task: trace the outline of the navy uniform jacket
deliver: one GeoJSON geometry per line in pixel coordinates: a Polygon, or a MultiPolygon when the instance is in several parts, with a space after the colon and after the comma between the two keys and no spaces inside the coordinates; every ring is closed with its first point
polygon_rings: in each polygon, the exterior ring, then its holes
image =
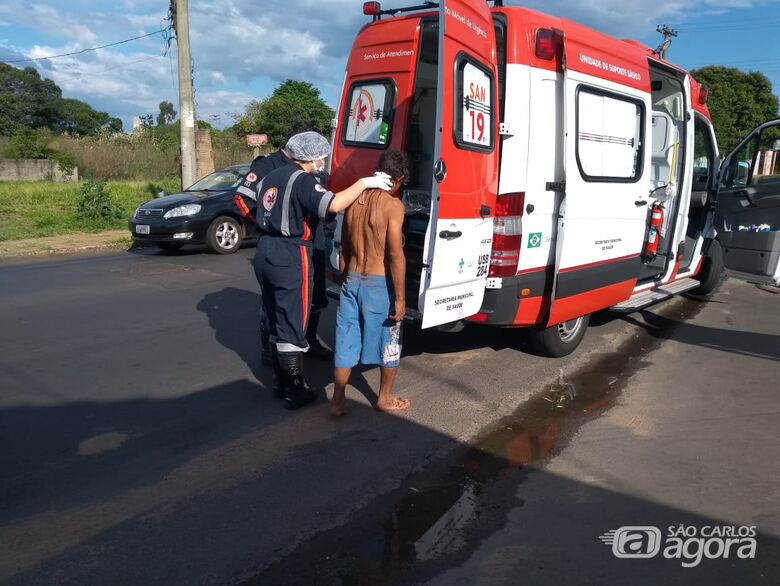
{"type": "Polygon", "coordinates": [[[314,176],[303,171],[296,165],[286,165],[273,171],[259,182],[257,194],[257,224],[261,234],[286,238],[299,244],[303,242],[311,242],[320,220],[327,220],[329,207],[334,195],[318,182],[314,176]]]}
{"type": "Polygon", "coordinates": [[[280,149],[268,155],[255,158],[251,164],[249,173],[245,177],[243,181],[236,190],[234,200],[242,216],[248,220],[254,222],[255,218],[257,199],[257,188],[260,181],[269,173],[274,170],[289,164],[295,164],[286,155],[282,149],[280,149]]]}
{"type": "MultiPolygon", "coordinates": [[[[255,158],[251,164],[250,171],[236,190],[234,200],[242,216],[248,221],[255,222],[258,183],[271,171],[289,164],[296,165],[284,152],[282,148],[270,154],[255,158]]],[[[314,245],[315,249],[325,250],[325,236],[322,224],[315,232],[314,245]]],[[[313,176],[323,185],[327,184],[328,174],[324,171],[313,176]]]]}

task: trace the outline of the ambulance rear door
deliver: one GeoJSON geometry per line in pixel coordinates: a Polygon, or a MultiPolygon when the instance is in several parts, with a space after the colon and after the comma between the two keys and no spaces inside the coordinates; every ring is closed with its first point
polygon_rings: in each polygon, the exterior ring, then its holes
{"type": "Polygon", "coordinates": [[[439,52],[435,140],[431,212],[423,255],[424,264],[421,277],[419,306],[422,311],[422,328],[431,327],[468,317],[478,312],[482,304],[489,267],[493,230],[493,219],[498,180],[498,111],[496,45],[492,16],[485,0],[441,0],[439,10],[439,52]]]}
{"type": "Polygon", "coordinates": [[[610,306],[630,297],[642,266],[640,258],[648,213],[650,152],[647,140],[651,112],[649,67],[646,56],[638,51],[627,51],[624,43],[571,22],[563,21],[565,146],[564,150],[565,184],[548,184],[548,190],[564,192],[557,229],[555,278],[549,325],[562,323],[610,306]]]}
{"type": "Polygon", "coordinates": [[[725,268],[730,276],[756,282],[780,284],[780,119],[762,124],[752,131],[722,162],[716,207],[715,226],[722,249],[725,268]]]}

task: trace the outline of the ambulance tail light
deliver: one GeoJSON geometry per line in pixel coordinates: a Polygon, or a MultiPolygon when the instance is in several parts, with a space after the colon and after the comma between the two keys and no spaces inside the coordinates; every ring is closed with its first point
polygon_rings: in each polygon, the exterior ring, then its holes
{"type": "Polygon", "coordinates": [[[508,277],[516,274],[518,265],[522,240],[522,220],[525,193],[512,193],[498,195],[495,208],[494,229],[492,248],[489,273],[489,277],[508,277]]]}
{"type": "Polygon", "coordinates": [[[536,31],[535,46],[535,54],[539,59],[548,60],[554,60],[557,56],[560,45],[561,38],[559,32],[551,29],[539,29],[536,31]]]}
{"type": "Polygon", "coordinates": [[[381,10],[381,6],[380,2],[375,1],[363,2],[363,14],[366,15],[375,17],[380,15],[381,10]]]}
{"type": "Polygon", "coordinates": [[[698,102],[701,105],[706,105],[707,103],[709,91],[708,87],[706,85],[702,84],[699,89],[698,102]]]}

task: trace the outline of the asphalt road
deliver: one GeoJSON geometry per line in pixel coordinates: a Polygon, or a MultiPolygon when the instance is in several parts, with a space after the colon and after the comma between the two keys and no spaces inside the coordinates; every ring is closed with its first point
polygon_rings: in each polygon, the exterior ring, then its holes
{"type": "MultiPolygon", "coordinates": [[[[778,478],[777,411],[772,402],[779,361],[777,295],[744,285],[728,282],[718,296],[739,301],[727,315],[717,303],[674,302],[629,319],[598,315],[577,355],[557,361],[529,353],[517,332],[471,329],[455,334],[407,330],[398,390],[413,401],[410,412],[382,415],[369,408],[379,381],[376,369],[357,374],[348,392],[352,413],[337,422],[329,419],[325,401],[294,414],[285,411],[268,390],[269,374],[259,366],[257,320],[260,299],[251,269],[251,248],[228,257],[200,254],[171,255],[143,249],[132,253],[0,267],[0,581],[15,584],[407,583],[437,579],[445,583],[512,583],[530,570],[577,570],[558,561],[561,547],[603,548],[593,567],[610,566],[609,549],[596,539],[601,532],[626,524],[660,524],[652,506],[644,519],[616,514],[594,521],[614,492],[626,506],[656,502],[679,518],[752,520],[762,532],[764,551],[775,551],[779,531],[777,491],[767,479],[778,478]],[[729,423],[717,447],[693,442],[683,457],[665,458],[669,445],[646,440],[661,435],[676,401],[681,404],[675,430],[684,440],[690,413],[708,409],[729,423]],[[569,508],[574,515],[539,543],[528,531],[569,508]],[[526,490],[542,501],[530,520],[516,517],[526,490]],[[710,313],[733,320],[706,331],[685,327],[710,313]],[[711,474],[727,477],[729,489],[698,499],[711,474]],[[597,505],[583,507],[577,531],[569,531],[581,493],[590,490],[597,505]],[[711,377],[691,383],[696,392],[681,394],[676,383],[694,372],[711,377]],[[616,449],[632,442],[644,445],[629,457],[616,449]],[[589,434],[617,434],[615,441],[582,440],[589,434]],[[629,482],[623,476],[641,468],[646,475],[629,482]],[[667,394],[655,401],[646,390],[658,387],[667,394]],[[735,481],[744,466],[751,471],[745,483],[735,481]],[[708,399],[711,388],[723,390],[717,402],[708,399]],[[746,415],[730,417],[738,402],[746,415]],[[666,360],[648,359],[666,351],[666,360]]],[[[312,362],[307,366],[312,382],[329,383],[329,367],[312,362]]],[[[320,329],[326,343],[332,336],[332,311],[320,329]]],[[[777,568],[757,565],[757,575],[777,568]]]]}

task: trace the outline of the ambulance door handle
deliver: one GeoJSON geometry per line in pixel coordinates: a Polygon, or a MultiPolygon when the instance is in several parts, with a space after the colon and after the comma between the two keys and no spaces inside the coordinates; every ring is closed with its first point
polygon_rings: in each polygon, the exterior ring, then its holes
{"type": "Polygon", "coordinates": [[[462,236],[462,231],[456,231],[444,230],[439,233],[439,237],[443,239],[449,240],[453,240],[462,236]]]}
{"type": "Polygon", "coordinates": [[[443,160],[439,160],[434,167],[434,177],[439,184],[445,179],[447,170],[445,162],[443,160]]]}
{"type": "Polygon", "coordinates": [[[639,207],[642,206],[646,206],[648,202],[646,201],[648,200],[643,200],[639,199],[634,202],[635,206],[639,207]]]}

